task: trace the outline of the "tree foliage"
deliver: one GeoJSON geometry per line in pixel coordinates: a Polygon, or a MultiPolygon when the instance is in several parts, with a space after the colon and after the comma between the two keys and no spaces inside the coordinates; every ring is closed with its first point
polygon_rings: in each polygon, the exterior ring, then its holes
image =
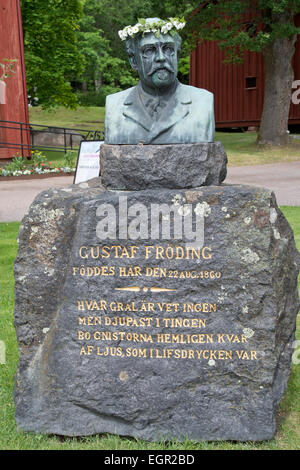
{"type": "Polygon", "coordinates": [[[29,95],[38,97],[41,104],[45,107],[51,107],[57,105],[61,105],[74,108],[77,102],[76,96],[72,91],[71,81],[76,79],[84,70],[84,55],[79,51],[77,33],[79,20],[83,13],[82,0],[21,0],[24,39],[25,59],[28,91],[29,95]]]}
{"type": "Polygon", "coordinates": [[[117,49],[114,51],[112,44],[114,38],[111,32],[111,27],[116,35],[117,33],[115,28],[111,23],[107,8],[105,2],[96,0],[86,0],[84,4],[84,13],[79,25],[80,29],[78,33],[78,43],[80,50],[85,55],[85,69],[81,79],[88,90],[98,90],[100,89],[106,93],[120,90],[123,87],[128,87],[132,85],[136,82],[127,66],[122,52],[117,49]]]}
{"type": "Polygon", "coordinates": [[[45,108],[56,105],[75,106],[78,94],[81,100],[90,93],[90,104],[103,105],[106,95],[135,84],[138,77],[130,67],[123,42],[119,40],[118,31],[129,25],[134,25],[139,18],[158,17],[165,19],[169,17],[185,16],[188,25],[181,33],[183,43],[179,65],[179,79],[188,84],[190,50],[200,41],[206,40],[217,41],[221,49],[225,50],[227,62],[242,62],[245,51],[263,52],[266,82],[264,94],[265,98],[259,137],[260,142],[285,142],[288,119],[293,73],[291,65],[296,37],[300,30],[293,22],[294,15],[300,12],[300,0],[120,0],[21,0],[25,43],[25,54],[28,89],[32,96],[38,96],[40,102],[45,108]],[[74,94],[74,86],[78,90],[74,94]]]}
{"type": "MultiPolygon", "coordinates": [[[[164,18],[181,15],[192,12],[198,1],[160,0],[119,0],[115,2],[108,0],[21,0],[24,35],[25,55],[28,91],[32,97],[37,96],[40,104],[44,107],[59,105],[74,107],[77,101],[77,95],[74,91],[74,86],[79,89],[104,95],[135,85],[138,76],[130,67],[124,45],[117,34],[119,30],[130,24],[135,24],[140,17],[159,17],[164,18]]],[[[184,43],[178,68],[180,80],[188,82],[189,62],[189,51],[184,43]]]]}
{"type": "Polygon", "coordinates": [[[86,67],[81,81],[83,82],[89,91],[93,91],[100,92],[103,99],[106,94],[118,91],[124,88],[128,88],[136,83],[137,78],[134,72],[130,67],[123,43],[119,40],[118,31],[126,25],[136,21],[136,16],[147,14],[150,6],[150,0],[120,0],[116,3],[109,0],[84,0],[84,14],[80,24],[80,31],[78,34],[80,47],[86,58],[86,67]]]}
{"type": "MultiPolygon", "coordinates": [[[[156,0],[118,0],[118,2],[111,2],[111,0],[84,0],[84,14],[80,24],[80,32],[78,33],[80,49],[84,53],[86,60],[86,65],[82,81],[89,90],[101,90],[103,95],[134,85],[137,80],[137,73],[130,67],[124,45],[118,35],[118,30],[122,29],[127,25],[133,25],[137,22],[138,18],[155,17],[168,18],[192,12],[198,1],[167,0],[163,2],[156,0]]],[[[188,82],[189,70],[189,51],[184,44],[179,63],[179,76],[181,80],[188,82]]]]}
{"type": "Polygon", "coordinates": [[[272,43],[278,38],[291,37],[300,32],[300,28],[296,27],[293,20],[294,15],[300,11],[300,0],[210,0],[208,1],[199,3],[197,10],[189,18],[186,33],[189,43],[194,47],[199,41],[204,40],[218,41],[219,47],[225,51],[227,55],[227,61],[240,62],[243,60],[243,55],[246,50],[257,52],[262,51],[267,45],[272,43]]]}
{"type": "Polygon", "coordinates": [[[226,52],[226,61],[231,62],[242,62],[245,51],[262,52],[265,72],[264,101],[257,144],[280,145],[288,143],[288,125],[292,86],[294,75],[292,63],[296,38],[300,32],[300,28],[294,25],[294,16],[300,12],[300,0],[209,0],[198,5],[198,9],[190,16],[186,33],[190,44],[195,45],[202,40],[218,41],[219,47],[226,52]]]}

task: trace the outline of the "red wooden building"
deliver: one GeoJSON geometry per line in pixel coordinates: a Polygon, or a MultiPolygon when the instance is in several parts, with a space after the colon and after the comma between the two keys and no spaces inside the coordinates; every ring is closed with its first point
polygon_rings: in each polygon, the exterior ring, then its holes
{"type": "Polygon", "coordinates": [[[28,129],[29,123],[27,95],[22,25],[20,4],[19,0],[0,0],[0,63],[5,63],[2,59],[14,59],[14,73],[9,77],[5,79],[5,86],[2,82],[0,89],[0,158],[5,159],[10,158],[18,153],[19,155],[30,156],[30,134],[28,129]],[[22,126],[13,123],[15,122],[22,122],[22,126]],[[9,123],[2,121],[12,121],[9,123]]]}
{"type": "MultiPolygon", "coordinates": [[[[206,41],[198,46],[191,54],[190,85],[211,91],[215,96],[215,119],[217,128],[259,126],[263,107],[264,87],[264,69],[262,53],[246,52],[243,64],[226,65],[224,62],[225,54],[219,48],[217,43],[206,41]]],[[[295,48],[295,52],[293,60],[294,76],[294,80],[300,80],[300,37],[299,35],[295,48]]],[[[289,124],[300,124],[300,104],[295,104],[291,103],[289,119],[289,124]]],[[[295,25],[300,26],[300,14],[295,17],[295,25]]]]}

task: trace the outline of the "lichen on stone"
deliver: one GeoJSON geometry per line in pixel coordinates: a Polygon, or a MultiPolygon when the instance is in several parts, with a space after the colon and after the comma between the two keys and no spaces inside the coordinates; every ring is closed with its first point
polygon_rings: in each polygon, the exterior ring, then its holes
{"type": "Polygon", "coordinates": [[[199,203],[197,204],[195,209],[194,210],[195,213],[200,216],[208,217],[211,213],[211,208],[207,202],[205,201],[201,203],[199,203]]]}
{"type": "Polygon", "coordinates": [[[249,248],[242,250],[242,252],[243,254],[241,258],[244,262],[249,263],[257,263],[260,259],[257,253],[253,251],[249,248]]]}

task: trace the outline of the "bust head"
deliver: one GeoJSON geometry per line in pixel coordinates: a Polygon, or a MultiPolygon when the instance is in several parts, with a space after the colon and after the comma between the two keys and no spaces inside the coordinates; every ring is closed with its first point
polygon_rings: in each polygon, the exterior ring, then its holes
{"type": "Polygon", "coordinates": [[[141,142],[145,144],[171,144],[205,142],[212,142],[214,133],[214,110],[213,95],[208,91],[182,84],[177,80],[178,56],[181,46],[181,39],[178,32],[185,26],[184,19],[170,18],[166,21],[158,18],[139,19],[135,26],[127,26],[119,32],[119,36],[122,41],[126,41],[126,46],[131,66],[138,72],[140,79],[138,85],[106,97],[105,131],[105,143],[110,144],[129,144],[135,145],[141,142]]]}
{"type": "Polygon", "coordinates": [[[126,41],[126,47],[131,66],[138,72],[143,88],[149,92],[159,92],[163,93],[168,91],[172,86],[176,80],[178,67],[178,57],[181,44],[181,38],[177,32],[171,34],[165,26],[173,24],[168,23],[159,31],[154,32],[156,28],[150,28],[153,23],[161,20],[154,18],[148,18],[146,22],[149,26],[148,32],[138,33],[132,37],[128,37],[126,41]]]}

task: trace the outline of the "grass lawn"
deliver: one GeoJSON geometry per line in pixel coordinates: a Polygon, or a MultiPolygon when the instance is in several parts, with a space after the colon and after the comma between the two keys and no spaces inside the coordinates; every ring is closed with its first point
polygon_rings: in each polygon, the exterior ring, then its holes
{"type": "MultiPolygon", "coordinates": [[[[0,341],[5,341],[6,349],[6,364],[0,364],[0,449],[5,450],[31,449],[50,450],[56,449],[71,450],[79,449],[118,450],[170,450],[174,449],[183,450],[248,450],[252,449],[267,450],[277,450],[300,449],[300,364],[294,364],[287,391],[279,407],[278,414],[278,430],[273,440],[260,443],[204,442],[197,443],[188,441],[182,443],[172,442],[165,444],[161,443],[155,444],[139,440],[122,438],[116,436],[102,435],[85,438],[66,438],[62,439],[56,436],[44,436],[36,433],[17,433],[14,417],[14,404],[13,399],[14,377],[18,362],[18,351],[15,332],[13,324],[14,290],[13,265],[17,250],[16,240],[19,227],[19,223],[1,223],[0,229],[0,341]]],[[[294,231],[297,246],[300,251],[300,207],[281,207],[294,231]]],[[[297,338],[300,341],[300,319],[298,315],[297,338]]]]}
{"type": "MultiPolygon", "coordinates": [[[[262,164],[295,161],[300,161],[300,140],[291,140],[290,146],[277,149],[258,149],[255,144],[256,136],[256,132],[216,132],[215,140],[223,143],[228,156],[229,166],[238,166],[262,164]]],[[[44,111],[39,107],[31,107],[29,111],[30,122],[34,124],[95,130],[104,130],[105,107],[80,107],[75,110],[70,110],[61,107],[51,111],[44,111]]],[[[62,156],[56,152],[50,152],[48,158],[60,165],[62,160],[62,156]]]]}
{"type": "Polygon", "coordinates": [[[34,124],[50,126],[64,127],[73,129],[74,128],[92,130],[104,130],[104,124],[105,108],[101,107],[79,107],[75,110],[71,110],[66,108],[60,107],[53,109],[55,110],[44,111],[39,107],[29,107],[29,119],[31,124],[34,124]]]}
{"type": "Polygon", "coordinates": [[[229,132],[216,132],[215,137],[216,141],[221,141],[227,153],[228,159],[228,166],[258,165],[263,164],[285,162],[296,161],[300,161],[300,140],[291,140],[291,144],[287,147],[279,148],[258,149],[256,145],[257,132],[237,132],[233,133],[229,132]]]}

